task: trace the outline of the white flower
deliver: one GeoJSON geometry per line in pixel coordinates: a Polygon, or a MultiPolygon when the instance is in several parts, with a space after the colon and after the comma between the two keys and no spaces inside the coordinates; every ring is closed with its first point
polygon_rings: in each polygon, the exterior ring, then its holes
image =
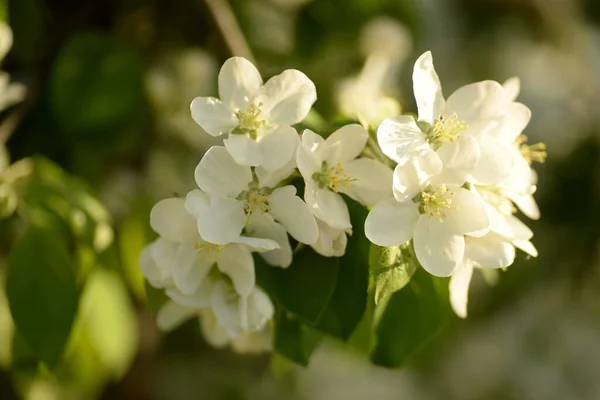
{"type": "Polygon", "coordinates": [[[199,291],[211,290],[210,285],[202,285],[210,274],[225,275],[230,279],[236,291],[243,296],[249,295],[255,286],[254,262],[250,252],[276,249],[278,245],[271,240],[243,237],[239,236],[226,245],[219,245],[203,240],[198,233],[196,219],[187,212],[184,206],[184,200],[179,198],[169,198],[161,201],[155,205],[151,212],[150,221],[152,227],[161,237],[147,247],[140,256],[140,268],[152,285],[167,288],[167,295],[195,296],[200,297],[199,291]]]}
{"type": "Polygon", "coordinates": [[[317,223],[319,228],[319,234],[317,242],[310,246],[318,253],[326,257],[342,257],[345,253],[347,242],[347,235],[352,233],[351,229],[346,230],[333,228],[320,219],[317,219],[317,223]]]}
{"type": "Polygon", "coordinates": [[[205,131],[214,136],[230,133],[228,138],[224,140],[225,146],[239,165],[251,166],[261,166],[268,170],[276,170],[284,166],[293,155],[297,133],[290,125],[296,124],[305,118],[316,98],[316,89],[312,81],[301,72],[296,70],[288,70],[270,79],[263,85],[261,76],[252,63],[242,57],[234,57],[227,60],[221,68],[218,79],[220,100],[212,97],[196,97],[191,104],[192,117],[205,131]]]}
{"type": "Polygon", "coordinates": [[[157,324],[162,331],[171,331],[192,317],[199,317],[201,330],[210,344],[216,347],[222,347],[230,343],[241,350],[256,352],[262,349],[268,350],[268,346],[261,342],[254,344],[250,342],[253,337],[259,339],[269,329],[267,322],[272,319],[274,311],[273,304],[265,293],[257,287],[247,296],[241,296],[231,289],[225,281],[220,281],[211,295],[211,309],[199,306],[181,304],[175,301],[168,301],[159,311],[157,317],[157,324]]]}
{"type": "MultiPolygon", "coordinates": [[[[4,71],[0,71],[0,111],[5,109],[23,100],[26,93],[26,87],[20,83],[10,82],[10,75],[4,71]]],[[[10,26],[3,22],[0,22],[0,61],[2,61],[12,46],[13,42],[13,34],[10,26]]]]}
{"type": "Polygon", "coordinates": [[[400,165],[405,165],[412,157],[426,157],[429,168],[426,172],[431,175],[440,175],[437,182],[462,185],[467,178],[475,182],[485,184],[497,183],[507,176],[512,166],[512,158],[509,154],[511,149],[488,134],[495,127],[506,113],[510,100],[500,84],[493,81],[484,81],[464,86],[453,93],[446,101],[443,96],[440,82],[434,68],[431,53],[426,51],[415,63],[413,75],[414,92],[418,108],[418,123],[410,116],[402,116],[386,119],[377,130],[378,141],[383,152],[400,165]]]}
{"type": "Polygon", "coordinates": [[[365,205],[370,206],[382,199],[391,195],[390,185],[392,172],[386,165],[368,158],[357,158],[363,150],[368,140],[368,133],[360,125],[353,124],[342,127],[333,133],[326,139],[309,130],[305,130],[302,135],[302,139],[297,151],[297,164],[306,184],[304,198],[314,215],[332,228],[340,230],[351,229],[351,224],[348,209],[340,193],[345,194],[365,205]]]}
{"type": "Polygon", "coordinates": [[[534,233],[517,218],[512,214],[514,210],[509,199],[503,197],[495,187],[481,187],[472,189],[480,195],[486,202],[486,208],[491,224],[491,229],[489,233],[480,238],[467,237],[465,243],[465,256],[462,264],[451,278],[449,287],[450,291],[450,302],[456,314],[461,318],[465,318],[467,314],[468,292],[473,271],[473,268],[482,268],[495,269],[509,267],[515,260],[515,246],[531,256],[536,257],[538,253],[530,240],[534,233]]]}
{"type": "Polygon", "coordinates": [[[385,79],[388,74],[388,70],[392,68],[393,62],[383,55],[373,54],[367,59],[360,73],[356,76],[346,78],[340,82],[337,92],[337,102],[342,113],[352,118],[356,118],[360,121],[377,127],[385,118],[400,114],[401,110],[400,104],[396,100],[385,93],[385,79]]]}
{"type": "Polygon", "coordinates": [[[434,276],[451,276],[464,259],[465,251],[465,235],[481,237],[489,231],[490,223],[485,204],[477,195],[463,188],[440,186],[430,186],[411,201],[399,202],[395,199],[386,199],[375,205],[368,215],[365,224],[365,234],[370,241],[381,246],[395,246],[403,244],[412,238],[416,255],[422,267],[434,276]]]}
{"type": "Polygon", "coordinates": [[[279,249],[261,254],[270,264],[285,267],[290,266],[292,259],[292,251],[286,231],[301,243],[312,244],[316,242],[318,237],[318,228],[309,208],[296,194],[296,188],[290,185],[277,187],[281,180],[289,176],[295,167],[293,158],[283,169],[272,172],[259,168],[253,170],[249,167],[238,165],[224,147],[213,146],[204,156],[195,171],[196,182],[202,191],[198,190],[191,191],[186,198],[186,206],[188,211],[198,219],[198,231],[202,237],[214,243],[223,244],[229,243],[243,231],[252,236],[273,239],[279,244],[279,249]]]}
{"type": "Polygon", "coordinates": [[[244,354],[253,353],[260,353],[270,351],[272,347],[272,329],[269,323],[259,330],[243,333],[234,338],[230,337],[226,329],[220,325],[214,313],[211,309],[200,309],[199,316],[200,328],[207,342],[214,347],[219,348],[230,346],[235,352],[244,354]]]}
{"type": "MultiPolygon", "coordinates": [[[[540,215],[539,209],[533,197],[536,190],[537,176],[535,172],[531,167],[532,162],[544,162],[546,155],[546,146],[542,143],[527,145],[527,137],[521,134],[531,119],[531,111],[524,105],[514,101],[509,107],[509,111],[500,124],[492,133],[498,140],[510,148],[513,161],[513,167],[505,180],[497,184],[497,188],[500,193],[515,203],[524,214],[533,219],[539,219],[540,215]]],[[[519,83],[518,78],[513,78],[506,82],[504,88],[507,96],[514,98],[518,95],[519,83]]]]}

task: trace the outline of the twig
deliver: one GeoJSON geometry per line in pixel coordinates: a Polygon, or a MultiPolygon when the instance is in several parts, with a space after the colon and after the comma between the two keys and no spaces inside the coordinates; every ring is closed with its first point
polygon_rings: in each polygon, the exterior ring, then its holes
{"type": "Polygon", "coordinates": [[[236,56],[241,56],[254,63],[254,58],[251,50],[247,42],[230,5],[227,0],[205,0],[206,3],[215,21],[218,26],[231,53],[236,56]]]}

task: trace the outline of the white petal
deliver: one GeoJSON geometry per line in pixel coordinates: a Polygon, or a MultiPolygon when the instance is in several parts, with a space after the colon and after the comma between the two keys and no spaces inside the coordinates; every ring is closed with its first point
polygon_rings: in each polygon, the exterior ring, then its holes
{"type": "Polygon", "coordinates": [[[225,147],[235,162],[241,166],[258,166],[265,162],[264,154],[260,147],[260,143],[244,134],[231,134],[228,138],[223,140],[225,147]]]}
{"type": "Polygon", "coordinates": [[[241,333],[239,302],[239,296],[231,285],[222,280],[221,280],[216,283],[213,291],[211,295],[211,307],[218,322],[227,332],[231,339],[237,336],[241,333]]]}
{"type": "Polygon", "coordinates": [[[146,278],[150,285],[156,288],[162,288],[165,275],[158,266],[153,257],[152,253],[152,249],[154,245],[154,242],[146,246],[145,246],[140,255],[139,260],[139,266],[142,273],[145,278],[146,278]]]}
{"type": "Polygon", "coordinates": [[[514,262],[515,254],[515,247],[499,235],[491,233],[481,238],[467,238],[465,248],[465,257],[473,262],[477,265],[486,268],[504,268],[509,266],[514,262]]]}
{"type": "Polygon", "coordinates": [[[317,97],[315,85],[306,75],[299,71],[295,70],[286,70],[268,80],[265,84],[254,103],[262,103],[262,110],[268,121],[274,124],[282,124],[293,125],[301,121],[305,118],[317,97]]]}
{"type": "Polygon", "coordinates": [[[506,144],[511,145],[524,130],[528,124],[531,118],[531,110],[523,104],[514,102],[510,104],[506,114],[498,127],[498,131],[496,134],[499,138],[499,140],[506,144]]]}
{"type": "Polygon", "coordinates": [[[502,85],[505,91],[507,99],[510,101],[515,101],[518,96],[520,93],[520,81],[519,77],[512,77],[508,79],[502,85]]]}
{"type": "Polygon", "coordinates": [[[229,343],[230,339],[225,329],[219,325],[217,320],[212,310],[210,309],[204,309],[199,319],[200,323],[200,328],[203,336],[210,345],[216,348],[223,348],[229,343]]]}
{"type": "Polygon", "coordinates": [[[185,200],[181,198],[170,198],[159,201],[152,209],[150,215],[150,224],[154,231],[166,239],[177,242],[182,242],[187,240],[196,234],[196,223],[194,217],[187,212],[185,208],[185,200]]]}
{"type": "Polygon", "coordinates": [[[261,253],[261,256],[271,265],[286,268],[292,263],[292,249],[285,228],[280,224],[274,221],[270,214],[253,213],[249,220],[247,230],[248,234],[257,237],[270,239],[276,242],[279,248],[261,253]]]}
{"type": "Polygon", "coordinates": [[[449,287],[450,301],[452,307],[457,316],[461,318],[466,318],[467,314],[468,293],[473,271],[473,267],[470,263],[466,262],[457,269],[450,279],[449,287]]]}
{"type": "Polygon", "coordinates": [[[186,209],[197,218],[198,231],[203,240],[212,243],[222,245],[228,244],[240,236],[245,224],[246,215],[242,201],[235,199],[218,196],[212,196],[208,199],[209,203],[207,205],[205,196],[201,191],[196,189],[187,194],[186,201],[186,209]]]}
{"type": "Polygon", "coordinates": [[[398,164],[393,173],[393,192],[395,199],[401,202],[412,198],[426,187],[430,182],[431,178],[438,175],[442,170],[442,164],[436,152],[429,148],[418,156],[410,158],[405,164],[398,164]]]}
{"type": "Polygon", "coordinates": [[[177,252],[181,244],[177,242],[170,241],[162,238],[158,238],[152,243],[151,251],[152,257],[156,263],[156,265],[159,270],[162,277],[162,282],[160,283],[160,287],[165,287],[172,283],[172,272],[176,257],[177,252]]]}
{"type": "Polygon", "coordinates": [[[246,323],[243,327],[247,331],[256,331],[262,329],[269,320],[272,319],[274,312],[274,306],[267,294],[258,288],[257,287],[247,299],[242,299],[246,301],[246,323]]]}
{"type": "Polygon", "coordinates": [[[538,252],[534,245],[529,241],[527,240],[515,240],[514,242],[513,240],[513,245],[523,251],[529,255],[533,257],[537,257],[538,256],[538,252]]]}
{"type": "Polygon", "coordinates": [[[233,57],[225,61],[219,73],[218,79],[219,93],[221,100],[231,108],[235,110],[241,109],[245,110],[257,95],[262,87],[262,79],[259,72],[253,64],[247,60],[241,57],[233,57]]]}
{"type": "Polygon", "coordinates": [[[438,113],[444,110],[445,103],[439,78],[434,68],[432,54],[428,51],[421,55],[415,63],[413,71],[413,88],[418,110],[419,120],[425,121],[432,124],[438,113]]]}
{"type": "Polygon", "coordinates": [[[344,190],[344,193],[366,206],[372,206],[381,200],[392,196],[392,170],[386,165],[380,162],[366,158],[359,158],[343,165],[344,170],[351,178],[355,180],[349,188],[344,190]]]}
{"type": "Polygon", "coordinates": [[[250,252],[246,246],[238,244],[231,244],[224,247],[217,262],[218,267],[221,272],[226,274],[231,279],[235,289],[240,296],[246,296],[251,293],[255,285],[254,261],[250,252]]]}
{"type": "Polygon", "coordinates": [[[421,265],[426,271],[435,276],[444,277],[452,275],[464,259],[465,245],[464,236],[453,234],[449,229],[445,229],[445,223],[441,222],[435,217],[430,217],[424,214],[419,217],[415,227],[413,239],[415,253],[421,265]]]}
{"type": "Polygon", "coordinates": [[[347,206],[343,199],[339,194],[326,189],[322,189],[318,188],[311,183],[307,182],[305,189],[304,199],[314,215],[322,220],[335,229],[349,229],[352,227],[347,206]]]}
{"type": "Polygon", "coordinates": [[[314,173],[321,170],[322,164],[324,160],[325,139],[308,129],[303,132],[300,144],[297,149],[296,158],[298,169],[305,180],[311,180],[314,173]]]}
{"type": "Polygon", "coordinates": [[[509,192],[507,195],[515,204],[519,209],[524,214],[528,217],[534,220],[538,220],[540,217],[540,211],[538,206],[533,196],[528,194],[521,195],[516,193],[509,192]]]}
{"type": "Polygon", "coordinates": [[[377,129],[377,135],[378,143],[382,151],[386,156],[400,164],[404,163],[410,158],[429,148],[429,146],[426,140],[426,136],[417,125],[413,117],[409,116],[397,116],[399,117],[385,119],[377,129]]]}
{"type": "Polygon", "coordinates": [[[347,241],[346,231],[332,228],[321,220],[317,220],[317,224],[319,228],[319,236],[317,242],[311,246],[317,253],[327,257],[340,257],[344,255],[346,249],[347,241]]]}
{"type": "Polygon", "coordinates": [[[451,202],[450,208],[444,210],[447,216],[443,221],[443,225],[447,225],[447,229],[454,234],[478,236],[483,236],[489,231],[491,224],[486,208],[485,203],[479,196],[463,188],[452,188],[448,190],[455,194],[450,196],[451,202]]]}
{"type": "Polygon", "coordinates": [[[238,120],[236,116],[229,107],[222,103],[218,99],[210,97],[196,97],[192,102],[190,106],[191,114],[194,121],[198,124],[208,133],[213,136],[219,136],[233,130],[238,124],[238,120]]]}
{"type": "Polygon", "coordinates": [[[432,179],[432,183],[441,183],[460,186],[464,184],[469,174],[471,174],[480,161],[481,153],[477,140],[471,136],[463,135],[453,142],[443,144],[436,152],[440,159],[443,165],[443,170],[439,175],[432,179]]]}
{"type": "Polygon", "coordinates": [[[337,164],[339,162],[345,163],[355,159],[361,154],[367,142],[369,135],[367,131],[361,126],[357,124],[349,124],[340,128],[327,137],[325,141],[327,154],[326,161],[331,165],[337,164]]]}
{"type": "Polygon", "coordinates": [[[157,314],[157,324],[159,328],[164,331],[171,331],[175,329],[188,319],[192,317],[197,313],[196,309],[180,305],[172,301],[170,301],[161,307],[157,314]]]}
{"type": "Polygon", "coordinates": [[[215,260],[212,256],[206,254],[195,247],[195,242],[181,244],[176,254],[172,270],[172,274],[175,285],[183,294],[189,295],[196,291],[214,264],[215,260]]]}
{"type": "Polygon", "coordinates": [[[282,125],[267,134],[258,141],[258,146],[262,154],[262,161],[259,165],[263,168],[269,171],[276,171],[286,166],[295,155],[297,146],[299,142],[299,136],[295,129],[288,125],[282,125]]]}
{"type": "Polygon", "coordinates": [[[286,165],[279,169],[274,171],[269,171],[261,167],[256,167],[254,171],[259,181],[259,187],[265,187],[274,188],[282,181],[290,176],[295,171],[296,167],[296,158],[295,153],[290,159],[286,165]]]}
{"type": "Polygon", "coordinates": [[[279,244],[273,240],[264,238],[259,238],[251,237],[241,236],[232,242],[237,243],[243,244],[249,247],[252,251],[263,252],[273,250],[279,248],[279,244]]]}
{"type": "Polygon", "coordinates": [[[473,169],[471,173],[472,180],[477,184],[484,185],[490,185],[500,183],[508,177],[514,164],[512,152],[510,148],[498,141],[489,137],[482,140],[480,144],[481,155],[478,163],[473,169]]]}
{"type": "Polygon", "coordinates": [[[446,112],[451,113],[457,113],[458,118],[466,121],[470,124],[474,120],[493,118],[503,116],[509,103],[508,99],[502,86],[497,82],[488,80],[470,84],[462,87],[457,90],[447,99],[446,106],[446,112]]]}
{"type": "Polygon", "coordinates": [[[383,246],[395,246],[400,245],[411,239],[416,223],[419,218],[419,212],[416,204],[411,202],[400,203],[393,199],[386,199],[376,204],[366,217],[365,224],[365,233],[367,238],[376,245],[383,246]]]}
{"type": "Polygon", "coordinates": [[[209,194],[235,198],[242,191],[247,189],[249,184],[252,180],[252,173],[250,168],[244,166],[238,165],[225,148],[221,146],[212,146],[203,157],[195,171],[195,178],[198,185],[201,189],[209,194]]]}
{"type": "Polygon", "coordinates": [[[192,294],[185,294],[175,287],[167,289],[165,293],[168,297],[177,303],[184,306],[196,308],[204,308],[210,306],[210,297],[215,283],[210,279],[206,277],[201,283],[197,289],[192,294]]]}
{"type": "Polygon", "coordinates": [[[270,209],[270,213],[285,229],[293,237],[301,243],[312,244],[316,242],[319,233],[316,221],[309,208],[303,200],[296,195],[296,187],[289,185],[274,190],[269,199],[270,209]]]}

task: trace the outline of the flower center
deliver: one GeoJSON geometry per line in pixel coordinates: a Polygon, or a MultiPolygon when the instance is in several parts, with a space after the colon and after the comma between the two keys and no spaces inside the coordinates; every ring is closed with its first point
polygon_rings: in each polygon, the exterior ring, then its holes
{"type": "Polygon", "coordinates": [[[468,125],[465,121],[459,120],[456,113],[450,114],[452,115],[438,113],[433,125],[427,134],[427,138],[430,143],[434,145],[440,145],[447,141],[454,142],[459,136],[458,132],[468,129],[468,125]]]}
{"type": "Polygon", "coordinates": [[[256,211],[260,211],[262,213],[266,213],[270,211],[269,199],[271,194],[271,189],[266,187],[261,188],[251,187],[248,190],[241,192],[237,199],[244,202],[244,209],[247,215],[250,215],[256,211]]]}
{"type": "Polygon", "coordinates": [[[326,161],[323,161],[321,170],[313,174],[312,177],[317,184],[319,188],[327,188],[335,192],[340,192],[341,190],[350,188],[354,183],[357,180],[344,172],[343,165],[339,162],[331,168],[326,161]]]}
{"type": "Polygon", "coordinates": [[[225,246],[206,242],[195,242],[192,247],[197,250],[200,257],[214,262],[219,260],[220,254],[224,247],[225,246]]]}
{"type": "Polygon", "coordinates": [[[521,135],[517,138],[516,142],[519,147],[520,152],[528,163],[530,166],[534,161],[540,163],[544,163],[547,155],[545,143],[541,142],[536,143],[531,145],[527,145],[526,143],[528,139],[525,135],[521,135]]]}
{"type": "Polygon", "coordinates": [[[233,131],[233,133],[240,134],[248,134],[252,139],[256,140],[259,131],[263,130],[267,126],[267,122],[263,119],[261,119],[261,112],[262,102],[257,104],[251,104],[246,111],[237,111],[236,114],[239,122],[238,126],[233,131]]]}
{"type": "Polygon", "coordinates": [[[432,217],[437,216],[441,223],[446,216],[447,216],[444,210],[452,208],[452,198],[456,193],[452,191],[448,191],[445,185],[440,185],[434,189],[430,186],[425,189],[420,195],[415,196],[414,201],[419,203],[419,210],[421,214],[426,214],[432,217]]]}

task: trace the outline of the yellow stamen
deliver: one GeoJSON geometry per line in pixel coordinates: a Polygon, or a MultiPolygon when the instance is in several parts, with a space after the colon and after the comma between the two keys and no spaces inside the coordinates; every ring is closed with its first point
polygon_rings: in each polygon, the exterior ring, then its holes
{"type": "Polygon", "coordinates": [[[244,210],[248,216],[256,211],[260,211],[262,213],[266,213],[270,211],[269,199],[271,193],[271,189],[264,187],[266,188],[252,188],[243,192],[236,198],[244,202],[244,210]]]}
{"type": "Polygon", "coordinates": [[[315,172],[312,176],[313,180],[318,184],[319,188],[327,188],[335,192],[340,192],[341,190],[350,188],[357,179],[353,178],[344,171],[342,163],[338,162],[335,166],[329,167],[327,162],[323,161],[321,171],[315,172]]]}
{"type": "Polygon", "coordinates": [[[420,199],[417,198],[420,203],[420,210],[422,214],[426,214],[432,217],[437,216],[441,223],[447,215],[443,209],[452,209],[452,198],[456,193],[452,191],[448,191],[445,185],[441,185],[434,190],[430,187],[421,193],[420,199]]]}
{"type": "Polygon", "coordinates": [[[210,261],[214,261],[218,262],[220,258],[220,254],[224,247],[223,245],[217,245],[212,243],[204,242],[196,242],[192,245],[194,249],[198,250],[198,254],[200,257],[208,259],[210,261]]]}
{"type": "Polygon", "coordinates": [[[235,112],[239,122],[238,128],[234,129],[233,133],[244,134],[248,134],[252,139],[256,139],[258,135],[259,131],[264,130],[267,126],[267,122],[261,118],[261,112],[262,102],[257,104],[251,104],[246,111],[241,111],[235,112]]]}
{"type": "Polygon", "coordinates": [[[531,145],[527,145],[526,143],[528,139],[526,135],[521,135],[517,138],[516,143],[519,147],[521,153],[530,166],[534,161],[540,163],[544,163],[547,156],[546,146],[544,142],[539,142],[531,145]]]}
{"type": "Polygon", "coordinates": [[[458,132],[469,128],[468,124],[464,121],[459,119],[456,113],[451,114],[451,115],[439,113],[436,118],[432,127],[428,134],[428,141],[433,144],[440,145],[446,141],[454,142],[459,136],[458,132]]]}

